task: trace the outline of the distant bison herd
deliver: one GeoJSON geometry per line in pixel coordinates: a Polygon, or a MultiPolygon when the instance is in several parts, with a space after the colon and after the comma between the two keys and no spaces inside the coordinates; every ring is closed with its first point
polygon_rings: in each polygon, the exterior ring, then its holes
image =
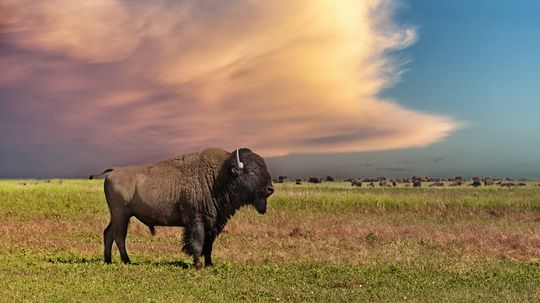
{"type": "MultiPolygon", "coordinates": [[[[498,186],[507,188],[514,187],[521,187],[526,186],[525,179],[521,179],[516,184],[512,178],[499,179],[488,177],[483,178],[476,176],[468,179],[460,176],[452,178],[435,178],[424,176],[415,176],[408,178],[401,178],[387,179],[386,177],[364,178],[339,179],[332,176],[327,176],[324,178],[320,176],[314,176],[310,177],[298,178],[293,179],[296,184],[300,186],[303,182],[312,183],[317,183],[341,181],[349,181],[352,187],[411,187],[420,187],[424,186],[433,187],[455,187],[466,186],[470,187],[493,186],[498,186]]],[[[289,182],[289,177],[281,175],[277,179],[273,179],[275,183],[284,183],[289,182]]]]}

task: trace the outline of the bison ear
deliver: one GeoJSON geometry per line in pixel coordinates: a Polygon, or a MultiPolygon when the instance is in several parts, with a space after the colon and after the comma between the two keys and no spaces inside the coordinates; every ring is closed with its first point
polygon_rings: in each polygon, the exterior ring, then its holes
{"type": "Polygon", "coordinates": [[[243,174],[243,169],[241,169],[236,166],[232,166],[230,169],[231,174],[234,176],[238,176],[242,174],[243,174]]]}
{"type": "Polygon", "coordinates": [[[242,169],[237,166],[235,162],[234,164],[231,165],[230,170],[231,174],[235,176],[237,176],[241,173],[242,169]]]}

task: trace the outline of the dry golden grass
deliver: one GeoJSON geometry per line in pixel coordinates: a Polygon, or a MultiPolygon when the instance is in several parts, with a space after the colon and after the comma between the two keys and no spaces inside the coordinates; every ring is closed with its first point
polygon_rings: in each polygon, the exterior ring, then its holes
{"type": "MultiPolygon", "coordinates": [[[[302,262],[311,261],[335,264],[359,264],[377,262],[384,260],[389,262],[414,260],[419,258],[472,259],[499,259],[504,258],[523,261],[533,261],[540,259],[540,233],[538,229],[537,214],[532,212],[502,213],[495,215],[489,212],[470,214],[448,213],[443,217],[425,217],[394,211],[348,214],[333,214],[272,210],[265,216],[259,216],[253,211],[245,209],[229,223],[215,245],[214,255],[217,259],[235,263],[272,262],[302,262]]],[[[68,251],[100,256],[102,248],[102,231],[107,222],[107,217],[103,215],[86,215],[77,220],[62,218],[37,218],[33,220],[8,219],[0,223],[0,246],[4,248],[38,250],[52,252],[68,251]]],[[[155,238],[151,236],[146,226],[132,218],[128,234],[128,252],[134,257],[150,257],[188,258],[179,251],[182,228],[160,227],[155,238]]]]}

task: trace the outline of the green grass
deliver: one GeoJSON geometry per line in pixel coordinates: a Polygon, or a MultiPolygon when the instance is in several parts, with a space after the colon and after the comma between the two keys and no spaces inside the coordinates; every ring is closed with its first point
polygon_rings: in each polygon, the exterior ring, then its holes
{"type": "Polygon", "coordinates": [[[102,189],[102,180],[0,180],[0,260],[0,301],[53,302],[57,301],[212,302],[345,302],[371,301],[384,302],[535,302],[540,300],[540,188],[532,185],[522,188],[352,188],[346,183],[302,184],[276,184],[276,193],[270,198],[268,214],[261,216],[251,209],[243,209],[233,218],[215,244],[215,267],[194,271],[191,260],[180,252],[181,228],[159,228],[157,236],[151,237],[145,227],[133,220],[128,235],[128,251],[134,264],[121,265],[115,249],[112,265],[102,264],[102,231],[109,219],[102,189]]]}
{"type": "Polygon", "coordinates": [[[54,179],[49,181],[31,180],[15,180],[1,181],[0,186],[0,215],[5,216],[12,216],[22,218],[31,218],[35,216],[46,216],[50,217],[61,216],[77,216],[82,214],[95,213],[107,214],[108,213],[104,199],[102,180],[62,180],[54,179]]]}
{"type": "Polygon", "coordinates": [[[330,182],[321,184],[304,184],[300,186],[290,183],[281,184],[282,191],[277,193],[273,200],[274,206],[290,210],[304,209],[312,211],[332,212],[379,209],[383,208],[414,209],[444,208],[477,210],[484,209],[527,210],[540,211],[540,187],[531,186],[523,188],[514,188],[510,189],[492,186],[474,189],[469,187],[425,188],[352,188],[348,182],[330,182]],[[314,200],[318,203],[309,203],[314,200]]]}
{"type": "Polygon", "coordinates": [[[424,301],[495,301],[502,302],[531,300],[540,296],[538,285],[540,267],[536,264],[528,264],[512,262],[476,263],[468,271],[460,272],[451,267],[432,264],[379,264],[359,266],[335,266],[313,263],[279,265],[269,264],[238,265],[227,263],[218,264],[213,268],[197,272],[181,263],[146,260],[143,264],[131,265],[103,265],[99,259],[72,255],[57,255],[51,256],[33,255],[13,255],[2,259],[0,276],[5,286],[2,290],[3,300],[60,301],[126,301],[144,302],[165,301],[195,301],[232,302],[244,300],[252,302],[263,301],[277,301],[346,302],[371,300],[392,302],[417,300],[424,301]]]}

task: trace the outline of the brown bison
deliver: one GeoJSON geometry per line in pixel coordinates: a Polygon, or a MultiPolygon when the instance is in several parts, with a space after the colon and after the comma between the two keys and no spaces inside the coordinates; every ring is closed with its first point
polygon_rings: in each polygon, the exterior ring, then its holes
{"type": "Polygon", "coordinates": [[[476,188],[476,187],[480,187],[482,184],[479,179],[474,179],[473,183],[469,184],[472,186],[476,188]]]}
{"type": "Polygon", "coordinates": [[[415,179],[416,180],[417,180],[421,182],[428,182],[428,177],[424,176],[413,176],[412,179],[414,184],[415,179]]]}
{"type": "Polygon", "coordinates": [[[322,177],[310,177],[308,180],[309,183],[322,183],[322,177]]]}
{"type": "Polygon", "coordinates": [[[351,186],[354,187],[362,187],[362,181],[357,179],[352,179],[351,182],[351,186]]]}
{"type": "Polygon", "coordinates": [[[195,268],[202,268],[200,257],[204,255],[206,267],[212,265],[211,255],[213,242],[237,210],[244,205],[253,205],[261,215],[267,211],[267,199],[274,191],[264,159],[245,147],[230,153],[218,148],[211,148],[201,152],[182,155],[150,165],[121,167],[107,170],[101,174],[110,172],[104,182],[105,194],[111,217],[110,222],[104,231],[104,262],[111,263],[111,245],[115,242],[119,250],[121,258],[124,263],[130,262],[125,246],[128,224],[131,217],[135,217],[148,226],[151,232],[155,231],[154,226],[184,226],[183,250],[193,257],[195,268]]]}

